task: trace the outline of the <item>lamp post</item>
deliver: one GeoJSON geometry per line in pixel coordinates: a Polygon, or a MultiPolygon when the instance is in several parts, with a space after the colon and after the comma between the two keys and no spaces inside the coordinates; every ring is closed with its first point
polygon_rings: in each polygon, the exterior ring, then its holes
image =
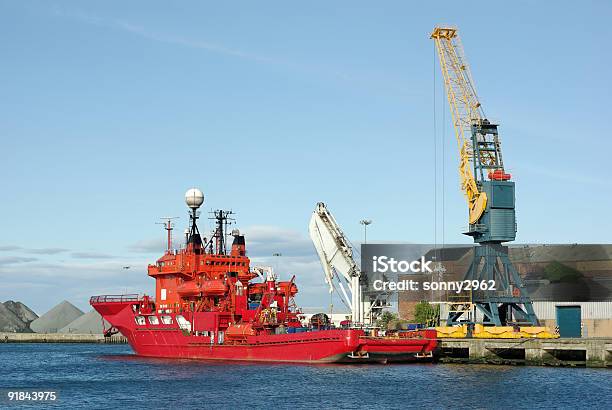
{"type": "Polygon", "coordinates": [[[364,219],[358,222],[364,226],[364,244],[368,243],[367,242],[367,226],[371,224],[372,224],[372,220],[364,219]]]}
{"type": "Polygon", "coordinates": [[[277,270],[277,274],[276,274],[280,281],[280,272],[279,259],[277,259],[283,255],[279,252],[276,252],[271,255],[275,258],[275,269],[277,270]]]}

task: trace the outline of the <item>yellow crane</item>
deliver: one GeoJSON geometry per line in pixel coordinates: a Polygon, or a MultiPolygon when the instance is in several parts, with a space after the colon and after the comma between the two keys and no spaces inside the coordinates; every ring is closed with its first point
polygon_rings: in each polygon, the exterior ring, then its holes
{"type": "Polygon", "coordinates": [[[470,304],[460,303],[450,304],[447,325],[476,324],[477,310],[482,316],[482,324],[499,327],[521,325],[538,326],[538,321],[525,285],[508,256],[508,248],[502,243],[514,241],[516,234],[515,199],[515,184],[504,170],[497,125],[488,121],[478,98],[470,70],[456,28],[436,27],[430,36],[435,42],[452,117],[460,157],[459,170],[462,189],[467,199],[469,212],[469,229],[465,234],[471,236],[479,246],[475,246],[473,259],[464,279],[475,281],[494,281],[496,288],[495,292],[477,290],[472,292],[470,304]]]}
{"type": "Polygon", "coordinates": [[[490,169],[493,177],[502,176],[509,179],[503,168],[503,163],[497,134],[491,135],[492,139],[487,141],[487,135],[480,135],[476,136],[481,145],[489,145],[488,149],[480,149],[477,156],[473,142],[473,129],[489,125],[479,101],[459,36],[456,29],[436,27],[430,37],[435,40],[450,108],[460,155],[460,170],[461,186],[468,202],[469,210],[469,224],[476,224],[486,210],[487,200],[487,194],[482,189],[481,185],[484,175],[474,175],[473,169],[475,160],[480,166],[490,169]]]}

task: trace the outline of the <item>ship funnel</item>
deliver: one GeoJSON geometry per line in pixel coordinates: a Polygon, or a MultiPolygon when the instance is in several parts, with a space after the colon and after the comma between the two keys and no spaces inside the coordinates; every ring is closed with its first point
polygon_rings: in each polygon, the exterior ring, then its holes
{"type": "Polygon", "coordinates": [[[185,201],[188,207],[194,210],[198,209],[202,205],[204,201],[204,197],[203,192],[196,188],[191,188],[186,192],[185,197],[185,201]]]}

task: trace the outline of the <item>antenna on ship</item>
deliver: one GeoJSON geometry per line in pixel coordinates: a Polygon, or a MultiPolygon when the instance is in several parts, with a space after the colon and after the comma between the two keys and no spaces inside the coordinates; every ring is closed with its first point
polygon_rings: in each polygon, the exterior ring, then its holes
{"type": "Polygon", "coordinates": [[[235,220],[229,216],[234,214],[234,212],[230,210],[229,211],[221,210],[216,210],[209,212],[214,216],[208,219],[215,219],[216,227],[213,237],[216,243],[216,248],[217,254],[221,255],[225,255],[227,253],[225,237],[225,233],[227,230],[227,226],[231,224],[235,220]]]}
{"type": "Polygon", "coordinates": [[[187,244],[192,243],[194,248],[202,248],[202,241],[196,222],[199,216],[198,209],[204,202],[204,194],[199,189],[195,188],[191,188],[186,192],[185,197],[185,201],[187,205],[191,210],[190,217],[190,229],[187,244]]]}
{"type": "Polygon", "coordinates": [[[158,224],[163,225],[165,230],[167,230],[167,251],[169,254],[172,250],[172,231],[174,227],[174,222],[173,224],[172,220],[177,219],[179,219],[179,217],[160,217],[164,221],[155,223],[158,224]]]}

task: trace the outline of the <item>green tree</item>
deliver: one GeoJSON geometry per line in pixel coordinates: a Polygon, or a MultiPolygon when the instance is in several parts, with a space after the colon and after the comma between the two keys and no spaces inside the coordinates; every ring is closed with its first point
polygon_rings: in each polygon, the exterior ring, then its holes
{"type": "Polygon", "coordinates": [[[437,324],[439,319],[440,309],[439,305],[434,306],[430,304],[426,301],[421,301],[416,305],[415,310],[415,322],[421,324],[431,326],[437,324]]]}
{"type": "Polygon", "coordinates": [[[398,315],[395,313],[388,311],[384,311],[380,317],[377,321],[377,326],[381,328],[382,329],[387,329],[390,322],[395,321],[398,319],[398,315]]]}

